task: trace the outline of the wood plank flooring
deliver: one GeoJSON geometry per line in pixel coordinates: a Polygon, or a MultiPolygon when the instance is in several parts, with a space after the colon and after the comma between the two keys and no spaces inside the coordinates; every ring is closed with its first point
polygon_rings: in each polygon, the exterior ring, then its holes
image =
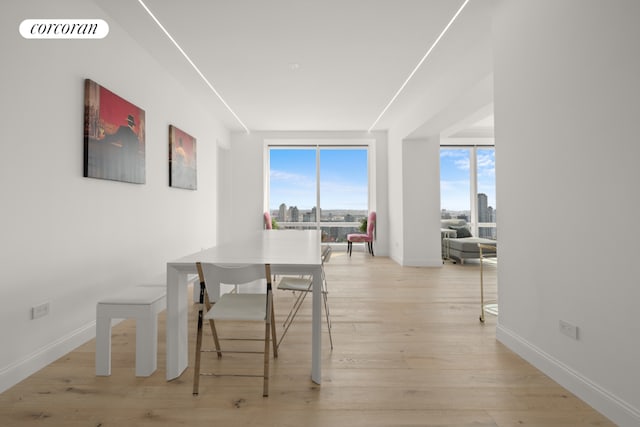
{"type": "MultiPolygon", "coordinates": [[[[261,379],[201,377],[199,397],[192,396],[192,365],[177,381],[165,382],[164,313],[160,315],[158,371],[148,378],[134,377],[135,322],[125,321],[113,328],[111,377],[96,377],[94,367],[95,341],[90,341],[0,395],[0,426],[119,426],[347,426],[611,426],[611,422],[495,340],[496,317],[487,314],[485,324],[479,323],[479,265],[471,262],[460,265],[447,264],[442,268],[402,268],[386,257],[371,257],[355,248],[352,258],[336,249],[326,267],[335,350],[330,350],[326,326],[323,322],[323,385],[315,385],[310,379],[310,298],[305,304],[281,346],[279,358],[272,362],[270,396],[263,399],[261,379]]],[[[202,368],[239,369],[254,365],[258,373],[263,365],[260,356],[225,356],[219,366],[213,354],[204,354],[202,368]]],[[[293,297],[290,293],[275,291],[276,316],[283,321],[293,297]]],[[[495,298],[496,265],[485,264],[486,299],[495,298]]],[[[195,311],[190,314],[190,357],[193,362],[195,311]]],[[[210,335],[205,335],[205,345],[211,345],[210,335]]]]}

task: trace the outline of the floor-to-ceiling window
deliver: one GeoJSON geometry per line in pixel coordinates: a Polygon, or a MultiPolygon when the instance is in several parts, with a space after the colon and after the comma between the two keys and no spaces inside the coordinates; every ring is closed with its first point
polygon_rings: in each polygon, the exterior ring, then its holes
{"type": "Polygon", "coordinates": [[[441,186],[441,215],[442,219],[457,218],[466,220],[470,225],[473,235],[497,240],[495,182],[495,148],[491,146],[453,146],[451,147],[441,147],[440,154],[441,186]]]}
{"type": "Polygon", "coordinates": [[[321,229],[323,242],[346,242],[346,234],[358,231],[362,220],[366,218],[369,210],[369,151],[367,146],[331,146],[316,145],[312,146],[269,146],[268,207],[279,228],[314,229],[321,229]]]}

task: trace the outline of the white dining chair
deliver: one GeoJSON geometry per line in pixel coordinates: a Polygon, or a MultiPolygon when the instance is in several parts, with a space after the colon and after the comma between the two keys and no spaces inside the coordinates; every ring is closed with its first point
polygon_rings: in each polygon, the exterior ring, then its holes
{"type": "MultiPolygon", "coordinates": [[[[279,281],[277,287],[279,290],[292,291],[296,297],[287,317],[283,323],[283,329],[278,346],[279,346],[294,320],[305,299],[306,295],[312,291],[313,281],[311,277],[304,277],[282,276],[279,281]]],[[[326,319],[329,335],[331,349],[333,349],[333,343],[332,339],[330,314],[328,302],[328,295],[327,282],[324,268],[324,264],[328,262],[331,256],[331,247],[327,245],[323,247],[322,254],[322,268],[321,272],[322,284],[322,293],[326,319]]]]}
{"type": "Polygon", "coordinates": [[[200,283],[200,291],[197,329],[193,394],[199,395],[199,380],[201,375],[263,377],[263,396],[268,396],[269,390],[269,372],[270,344],[273,344],[273,357],[277,358],[277,340],[275,327],[271,275],[269,264],[253,264],[234,266],[196,262],[200,283]],[[264,354],[263,374],[247,374],[213,373],[209,374],[200,372],[204,321],[209,321],[217,354],[219,359],[226,353],[251,353],[264,354]],[[265,326],[264,340],[244,337],[233,337],[225,338],[219,337],[216,325],[222,321],[236,321],[259,322],[265,326]],[[264,341],[264,347],[262,351],[255,351],[240,349],[229,349],[221,347],[221,342],[226,340],[241,341],[264,341]],[[242,288],[247,287],[258,280],[266,280],[265,291],[260,293],[243,293],[242,288]],[[219,295],[220,283],[231,283],[237,285],[241,292],[232,292],[219,295]]]}

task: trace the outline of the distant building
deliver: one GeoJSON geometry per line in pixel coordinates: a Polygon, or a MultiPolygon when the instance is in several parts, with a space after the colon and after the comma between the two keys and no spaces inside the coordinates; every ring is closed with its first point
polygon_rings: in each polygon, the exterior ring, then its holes
{"type": "Polygon", "coordinates": [[[287,208],[286,204],[282,203],[279,207],[278,218],[278,220],[282,222],[286,222],[288,221],[287,214],[287,208]]]}
{"type": "Polygon", "coordinates": [[[295,206],[293,206],[288,209],[288,213],[289,221],[292,222],[298,222],[300,221],[299,216],[299,211],[297,207],[295,206]]]}
{"type": "MultiPolygon", "coordinates": [[[[496,223],[495,210],[490,206],[488,206],[488,202],[487,195],[483,193],[478,193],[478,223],[496,223]]],[[[496,227],[479,227],[479,237],[489,238],[492,239],[496,239],[496,227]]]]}
{"type": "Polygon", "coordinates": [[[488,200],[487,195],[483,193],[479,193],[477,196],[478,200],[478,222],[483,223],[490,222],[490,215],[488,209],[488,200]]]}
{"type": "Polygon", "coordinates": [[[311,211],[304,214],[303,217],[303,222],[316,222],[316,207],[313,207],[311,211]]]}

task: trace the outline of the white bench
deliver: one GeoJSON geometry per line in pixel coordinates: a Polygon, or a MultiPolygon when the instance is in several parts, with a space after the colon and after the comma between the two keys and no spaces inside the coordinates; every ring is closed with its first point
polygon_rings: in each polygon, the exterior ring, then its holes
{"type": "Polygon", "coordinates": [[[157,315],[166,308],[166,286],[159,286],[141,285],[126,289],[119,293],[98,302],[96,309],[96,376],[107,376],[111,374],[111,329],[112,319],[136,319],[136,376],[150,376],[157,368],[157,315]]]}

